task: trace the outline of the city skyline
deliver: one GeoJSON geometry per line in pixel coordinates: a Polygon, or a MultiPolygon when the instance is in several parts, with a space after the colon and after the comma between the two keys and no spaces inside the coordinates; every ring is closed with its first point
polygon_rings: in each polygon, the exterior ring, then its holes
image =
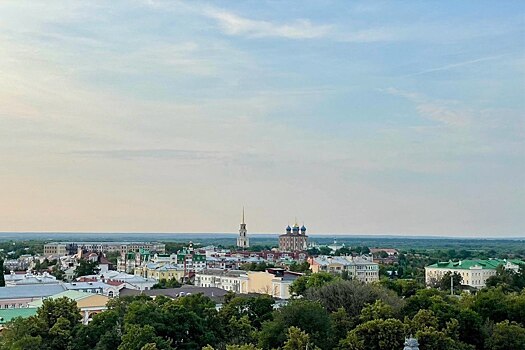
{"type": "Polygon", "coordinates": [[[305,1],[299,6],[290,2],[258,1],[236,2],[145,1],[80,3],[19,1],[0,3],[0,232],[237,232],[241,209],[245,205],[248,233],[280,233],[295,216],[303,219],[310,233],[468,237],[525,237],[525,49],[524,3],[519,1],[462,3],[455,2],[305,1]]]}

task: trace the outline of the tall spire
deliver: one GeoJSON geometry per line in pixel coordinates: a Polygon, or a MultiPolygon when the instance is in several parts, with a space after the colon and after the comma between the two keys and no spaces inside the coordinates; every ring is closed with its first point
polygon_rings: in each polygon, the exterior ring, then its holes
{"type": "Polygon", "coordinates": [[[245,224],[245,209],[243,205],[242,223],[245,224]]]}

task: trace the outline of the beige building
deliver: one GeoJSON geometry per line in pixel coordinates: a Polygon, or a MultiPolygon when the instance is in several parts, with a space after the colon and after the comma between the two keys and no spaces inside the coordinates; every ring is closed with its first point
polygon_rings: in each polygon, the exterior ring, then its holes
{"type": "Polygon", "coordinates": [[[499,266],[502,266],[506,269],[513,270],[517,272],[520,264],[525,264],[523,261],[516,259],[511,260],[501,259],[495,259],[479,260],[466,260],[455,262],[450,261],[446,262],[439,262],[425,267],[425,278],[426,284],[430,286],[434,285],[440,281],[447,272],[459,274],[462,278],[461,284],[477,288],[481,288],[485,287],[487,279],[495,275],[499,266]]]}
{"type": "Polygon", "coordinates": [[[289,287],[293,281],[303,274],[290,272],[280,268],[271,268],[264,271],[221,270],[219,269],[207,269],[196,273],[195,280],[195,285],[199,287],[215,287],[243,294],[251,293],[268,294],[275,298],[284,299],[290,299],[289,287]]]}
{"type": "Polygon", "coordinates": [[[60,257],[68,255],[68,252],[67,247],[65,243],[49,243],[44,245],[44,255],[47,256],[51,255],[60,257]]]}
{"type": "Polygon", "coordinates": [[[359,257],[347,256],[322,256],[312,257],[308,259],[310,265],[310,269],[315,273],[319,272],[340,273],[346,271],[350,278],[358,280],[367,283],[379,281],[379,265],[373,261],[373,258],[364,255],[359,257]]]}

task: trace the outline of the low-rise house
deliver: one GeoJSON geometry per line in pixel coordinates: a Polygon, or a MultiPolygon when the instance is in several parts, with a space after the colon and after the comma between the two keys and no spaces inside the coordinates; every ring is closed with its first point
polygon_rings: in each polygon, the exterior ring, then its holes
{"type": "Polygon", "coordinates": [[[25,318],[36,315],[38,309],[34,308],[29,308],[24,308],[4,309],[0,309],[0,330],[4,329],[5,324],[16,318],[20,317],[25,318]]]}
{"type": "Polygon", "coordinates": [[[23,308],[28,307],[29,303],[64,291],[67,289],[61,284],[44,284],[40,285],[17,285],[0,288],[0,309],[17,308],[23,308]]]}
{"type": "Polygon", "coordinates": [[[123,283],[125,288],[132,289],[143,290],[147,290],[151,289],[153,285],[158,282],[154,279],[150,278],[146,278],[122,272],[112,271],[105,272],[107,273],[93,275],[83,276],[79,278],[80,280],[101,281],[106,283],[110,283],[110,281],[123,283]]]}
{"type": "Polygon", "coordinates": [[[11,274],[4,275],[6,286],[23,285],[30,285],[53,284],[57,284],[61,282],[47,272],[43,272],[42,274],[33,274],[30,270],[22,274],[18,274],[12,271],[11,270],[11,274]]]}
{"type": "MultiPolygon", "coordinates": [[[[81,291],[68,290],[48,297],[52,299],[57,299],[61,298],[66,297],[76,302],[77,306],[80,310],[82,317],[82,323],[87,324],[91,321],[93,316],[106,310],[107,310],[107,303],[110,299],[108,297],[103,295],[90,293],[80,292],[81,291]]],[[[36,309],[42,306],[43,300],[41,299],[36,301],[29,303],[29,308],[34,308],[36,309]]]]}
{"type": "Polygon", "coordinates": [[[339,273],[346,271],[349,277],[366,283],[374,282],[379,280],[379,265],[373,261],[373,258],[364,255],[355,257],[351,256],[318,256],[309,258],[310,268],[314,273],[320,272],[339,273]]]}
{"type": "Polygon", "coordinates": [[[476,288],[481,288],[485,287],[487,279],[495,275],[499,266],[518,272],[520,265],[525,264],[525,262],[517,259],[505,260],[507,259],[490,259],[486,260],[476,259],[455,262],[451,261],[445,262],[439,262],[425,267],[425,280],[427,285],[432,286],[439,282],[448,271],[453,274],[456,273],[462,277],[462,285],[464,285],[476,288]]]}

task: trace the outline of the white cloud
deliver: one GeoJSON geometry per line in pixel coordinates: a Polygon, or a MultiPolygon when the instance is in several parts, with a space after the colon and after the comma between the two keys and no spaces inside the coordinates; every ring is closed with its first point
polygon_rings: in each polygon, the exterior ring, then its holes
{"type": "Polygon", "coordinates": [[[468,126],[472,121],[472,111],[459,107],[456,101],[432,99],[417,93],[405,91],[393,88],[389,88],[384,90],[389,94],[402,97],[414,103],[417,112],[423,117],[440,123],[447,126],[454,127],[461,127],[468,126]]]}
{"type": "Polygon", "coordinates": [[[309,20],[301,19],[285,24],[277,24],[272,22],[245,18],[227,11],[219,9],[208,9],[203,12],[207,17],[215,19],[221,28],[226,34],[233,35],[245,35],[251,37],[279,37],[291,39],[304,39],[321,38],[326,36],[331,32],[331,25],[318,25],[312,24],[309,20]]]}

